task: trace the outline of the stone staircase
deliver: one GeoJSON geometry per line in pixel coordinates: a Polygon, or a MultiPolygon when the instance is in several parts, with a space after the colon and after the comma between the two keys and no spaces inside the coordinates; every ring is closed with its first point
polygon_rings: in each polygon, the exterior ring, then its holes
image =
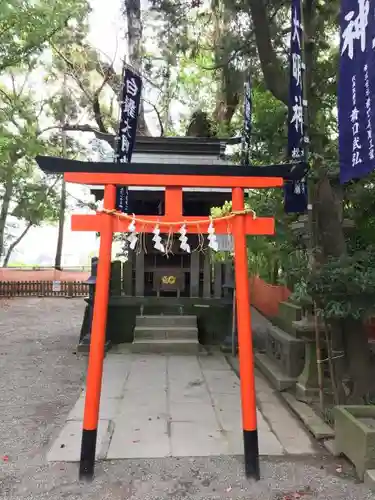
{"type": "Polygon", "coordinates": [[[177,316],[167,315],[149,316],[137,316],[132,347],[132,352],[143,353],[165,353],[196,354],[202,350],[198,340],[197,316],[191,316],[183,315],[177,316]]]}

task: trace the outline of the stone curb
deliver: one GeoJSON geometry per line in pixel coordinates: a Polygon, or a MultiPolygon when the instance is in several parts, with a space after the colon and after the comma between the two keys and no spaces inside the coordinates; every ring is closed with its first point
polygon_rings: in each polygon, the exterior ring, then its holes
{"type": "MultiPolygon", "coordinates": [[[[299,401],[290,393],[276,391],[277,395],[282,399],[293,412],[301,421],[306,429],[313,435],[316,440],[321,442],[329,453],[336,456],[333,444],[334,430],[327,425],[308,405],[299,401]]],[[[225,356],[226,359],[229,365],[239,378],[239,371],[237,365],[230,356],[225,356]]]]}

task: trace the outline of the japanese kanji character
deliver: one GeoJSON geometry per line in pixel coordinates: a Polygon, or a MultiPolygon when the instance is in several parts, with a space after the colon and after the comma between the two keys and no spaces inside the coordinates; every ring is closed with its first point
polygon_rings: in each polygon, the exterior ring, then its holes
{"type": "Polygon", "coordinates": [[[344,18],[348,23],[342,34],[343,42],[341,52],[342,56],[347,50],[349,59],[353,59],[354,55],[355,40],[360,40],[361,46],[361,51],[364,52],[366,47],[366,31],[368,24],[369,4],[369,0],[357,0],[359,9],[358,15],[354,19],[355,12],[354,10],[347,13],[344,18]]]}
{"type": "Polygon", "coordinates": [[[302,81],[302,64],[301,55],[299,54],[293,53],[292,56],[292,73],[297,85],[301,85],[302,81]]]}
{"type": "Polygon", "coordinates": [[[123,127],[121,127],[121,132],[128,137],[129,137],[130,130],[133,128],[129,125],[128,120],[125,120],[124,123],[123,127]]]}
{"type": "Polygon", "coordinates": [[[129,149],[130,143],[129,144],[129,139],[124,135],[122,135],[121,138],[121,151],[127,153],[129,149]]]}
{"type": "Polygon", "coordinates": [[[124,106],[123,110],[128,116],[134,119],[136,118],[136,104],[133,98],[126,96],[125,99],[124,103],[123,101],[124,106]]]}
{"type": "Polygon", "coordinates": [[[295,100],[295,104],[292,108],[293,112],[293,116],[290,122],[295,124],[296,131],[300,131],[302,135],[303,131],[303,108],[300,95],[298,98],[296,95],[295,100]]]}
{"type": "Polygon", "coordinates": [[[363,162],[360,156],[360,152],[359,151],[355,151],[352,156],[352,165],[353,167],[363,162]]]}
{"type": "Polygon", "coordinates": [[[134,78],[129,78],[131,79],[126,80],[126,87],[127,93],[134,97],[137,95],[138,91],[139,90],[134,78]]]}
{"type": "Polygon", "coordinates": [[[357,137],[356,135],[353,139],[353,151],[362,149],[362,147],[359,141],[358,135],[357,137]]]}
{"type": "Polygon", "coordinates": [[[293,23],[292,41],[297,41],[299,47],[301,47],[300,33],[299,31],[301,28],[301,24],[300,20],[297,15],[297,8],[294,12],[294,15],[292,25],[293,23]]]}
{"type": "Polygon", "coordinates": [[[355,107],[354,107],[351,114],[351,122],[354,123],[358,121],[359,115],[359,110],[355,107]]]}
{"type": "Polygon", "coordinates": [[[301,184],[299,182],[295,182],[294,187],[294,194],[301,194],[301,184]]]}

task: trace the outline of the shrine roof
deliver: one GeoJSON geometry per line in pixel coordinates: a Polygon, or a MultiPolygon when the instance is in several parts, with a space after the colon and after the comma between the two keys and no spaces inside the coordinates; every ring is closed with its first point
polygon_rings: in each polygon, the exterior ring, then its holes
{"type": "Polygon", "coordinates": [[[126,173],[129,174],[153,174],[166,175],[209,176],[256,177],[265,177],[282,178],[285,180],[298,180],[305,176],[307,172],[307,164],[303,162],[262,166],[240,166],[231,164],[227,165],[223,164],[216,165],[204,164],[183,164],[161,163],[160,164],[135,162],[130,164],[110,162],[87,162],[55,157],[37,156],[36,160],[41,170],[47,174],[69,173],[118,174],[126,173]]]}
{"type": "MultiPolygon", "coordinates": [[[[241,137],[229,138],[205,138],[182,136],[184,137],[159,137],[137,136],[136,139],[133,152],[140,153],[156,153],[163,154],[209,155],[219,156],[223,154],[227,145],[233,145],[241,143],[241,137]]],[[[114,143],[115,135],[103,134],[102,138],[114,143]]]]}
{"type": "Polygon", "coordinates": [[[234,141],[229,139],[211,138],[183,137],[154,137],[140,136],[136,138],[134,149],[134,153],[149,153],[189,155],[209,155],[219,156],[225,153],[226,145],[234,141]]]}

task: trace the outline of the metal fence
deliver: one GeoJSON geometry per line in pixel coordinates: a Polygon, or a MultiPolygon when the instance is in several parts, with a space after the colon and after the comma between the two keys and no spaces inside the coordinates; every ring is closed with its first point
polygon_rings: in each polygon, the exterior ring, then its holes
{"type": "Polygon", "coordinates": [[[0,297],[29,297],[33,296],[40,297],[65,297],[69,298],[87,296],[89,292],[89,286],[86,282],[50,281],[0,281],[0,297]]]}

